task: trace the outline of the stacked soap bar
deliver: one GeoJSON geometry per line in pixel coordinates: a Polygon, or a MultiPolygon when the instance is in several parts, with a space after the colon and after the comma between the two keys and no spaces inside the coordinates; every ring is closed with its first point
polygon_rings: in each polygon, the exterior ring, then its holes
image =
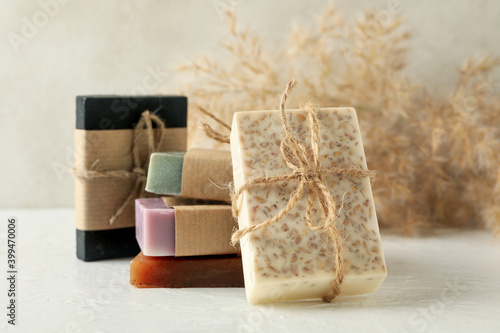
{"type": "Polygon", "coordinates": [[[231,207],[227,205],[187,205],[183,202],[174,206],[166,205],[173,199],[166,197],[164,198],[145,198],[136,200],[136,237],[143,254],[147,256],[190,256],[235,254],[239,252],[238,248],[231,246],[229,241],[236,224],[232,217],[231,207]]]}
{"type": "Polygon", "coordinates": [[[148,192],[165,195],[180,196],[182,191],[182,171],[185,153],[186,152],[166,152],[164,153],[153,153],[150,160],[151,172],[147,178],[146,189],[148,192]]]}
{"type": "Polygon", "coordinates": [[[158,288],[162,287],[169,288],[198,287],[244,287],[244,282],[241,257],[231,256],[189,257],[181,259],[173,257],[159,257],[145,256],[142,252],[131,261],[130,273],[130,283],[139,288],[158,288]]]}
{"type": "MultiPolygon", "coordinates": [[[[305,194],[281,221],[246,235],[241,241],[246,293],[249,302],[258,303],[327,297],[331,293],[336,269],[336,250],[326,233],[318,233],[310,230],[305,224],[305,210],[308,198],[305,194]]],[[[337,229],[341,231],[343,253],[344,279],[341,285],[341,295],[354,295],[374,292],[386,277],[386,269],[369,177],[352,177],[327,173],[322,180],[336,201],[339,215],[336,221],[337,229]]],[[[252,112],[239,112],[234,115],[230,142],[231,146],[235,186],[236,190],[254,177],[271,177],[290,174],[290,169],[285,162],[280,149],[282,128],[279,111],[256,111],[252,112]]],[[[333,167],[367,169],[360,131],[355,110],[351,108],[326,108],[318,110],[317,116],[319,120],[321,168],[327,169],[333,167]]],[[[238,222],[241,229],[261,223],[274,216],[286,206],[292,194],[297,189],[298,181],[292,181],[256,185],[244,193],[240,202],[238,222]]],[[[287,116],[295,136],[309,146],[308,113],[304,110],[287,110],[287,116]]],[[[319,210],[313,210],[313,221],[323,221],[319,210]]]]}
{"type": "Polygon", "coordinates": [[[154,153],[151,155],[150,166],[146,186],[146,190],[156,194],[178,196],[185,198],[190,198],[220,201],[230,201],[230,195],[228,186],[233,180],[231,160],[231,154],[227,151],[223,151],[203,149],[192,149],[185,153],[181,152],[154,153]]]}
{"type": "Polygon", "coordinates": [[[158,151],[186,150],[187,97],[180,96],[77,96],[76,101],[75,158],[76,177],[75,182],[75,201],[77,258],[86,261],[90,261],[136,255],[139,250],[135,237],[134,203],[126,204],[120,215],[111,223],[111,219],[133,191],[136,184],[136,177],[99,177],[85,176],[86,172],[98,172],[111,174],[115,172],[131,172],[135,169],[132,147],[136,145],[142,160],[147,162],[150,156],[146,156],[148,141],[145,135],[134,141],[135,129],[145,110],[161,119],[166,128],[162,140],[158,147],[158,151]]]}
{"type": "Polygon", "coordinates": [[[159,194],[171,195],[160,198],[136,199],[136,236],[142,252],[131,263],[131,284],[140,287],[243,287],[242,261],[239,255],[239,247],[233,247],[230,242],[232,232],[237,226],[232,216],[231,206],[222,202],[229,199],[229,191],[227,185],[232,179],[232,170],[230,152],[196,149],[185,153],[179,152],[155,153],[151,155],[146,190],[159,194]]]}

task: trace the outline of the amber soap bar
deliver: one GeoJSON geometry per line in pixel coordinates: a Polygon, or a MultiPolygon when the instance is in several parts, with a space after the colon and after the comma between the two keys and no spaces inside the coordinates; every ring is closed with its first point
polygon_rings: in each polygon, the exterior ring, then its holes
{"type": "Polygon", "coordinates": [[[243,270],[241,257],[235,256],[186,257],[181,258],[173,257],[156,257],[144,256],[141,251],[131,262],[130,267],[130,284],[139,288],[186,288],[190,287],[194,288],[199,287],[244,287],[243,270]]]}

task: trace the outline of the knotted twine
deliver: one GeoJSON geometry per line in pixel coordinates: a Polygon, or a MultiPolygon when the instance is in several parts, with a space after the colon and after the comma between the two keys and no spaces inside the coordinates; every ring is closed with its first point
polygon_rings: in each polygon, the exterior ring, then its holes
{"type": "Polygon", "coordinates": [[[133,188],[124,201],[117,209],[113,215],[109,218],[109,224],[113,225],[118,218],[124,211],[127,206],[132,203],[135,198],[145,196],[145,185],[147,178],[147,172],[149,164],[149,158],[152,153],[157,151],[159,146],[163,140],[165,132],[165,126],[162,120],[157,116],[147,110],[142,113],[139,121],[134,128],[132,147],[133,162],[133,166],[131,170],[114,170],[102,171],[92,170],[99,160],[95,161],[90,169],[79,169],[73,168],[72,173],[75,177],[87,180],[94,180],[100,178],[123,179],[135,179],[135,183],[133,188]],[[143,139],[145,133],[147,137],[147,154],[142,154],[139,148],[139,144],[143,139]],[[153,122],[157,127],[157,133],[153,129],[153,122]]]}
{"type": "MultiPolygon", "coordinates": [[[[326,302],[330,302],[340,293],[340,289],[344,276],[342,254],[342,241],[338,230],[336,226],[337,214],[336,202],[325,183],[324,177],[329,174],[340,175],[348,177],[368,177],[373,180],[376,172],[357,168],[344,168],[338,167],[322,168],[320,161],[320,134],[317,110],[313,104],[309,103],[305,108],[308,114],[310,137],[310,148],[306,147],[293,133],[285,113],[285,104],[288,96],[295,83],[292,79],[288,84],[281,98],[280,107],[280,117],[283,127],[283,136],[280,145],[280,149],[286,165],[291,171],[287,174],[270,177],[268,176],[252,178],[232,194],[232,203],[233,217],[237,219],[239,214],[238,203],[241,195],[255,185],[264,184],[276,184],[291,181],[298,181],[298,187],[292,194],[285,208],[281,209],[276,215],[258,224],[244,228],[234,232],[231,239],[233,244],[237,243],[243,237],[248,234],[267,227],[282,220],[295,206],[305,194],[307,195],[306,222],[307,227],[312,231],[320,233],[327,233],[335,248],[335,275],[333,280],[331,293],[322,299],[326,302]],[[323,224],[314,224],[312,215],[314,206],[318,205],[323,216],[323,224]]],[[[208,136],[222,142],[229,142],[229,137],[222,135],[214,130],[208,124],[202,124],[202,128],[208,136]]],[[[200,108],[200,110],[221,124],[230,129],[229,125],[225,124],[215,116],[204,109],[200,108]]]]}

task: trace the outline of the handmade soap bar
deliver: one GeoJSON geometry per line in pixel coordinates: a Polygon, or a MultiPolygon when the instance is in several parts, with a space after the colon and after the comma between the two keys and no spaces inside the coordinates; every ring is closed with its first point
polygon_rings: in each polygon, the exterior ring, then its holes
{"type": "Polygon", "coordinates": [[[182,172],[185,152],[166,152],[164,153],[154,153],[151,155],[146,186],[146,191],[157,194],[180,196],[181,194],[182,176],[182,172]]]}
{"type": "MultiPolygon", "coordinates": [[[[142,135],[135,140],[136,132],[134,128],[143,117],[144,111],[149,110],[151,115],[157,116],[166,127],[164,134],[156,147],[156,151],[186,150],[187,97],[181,96],[77,96],[76,101],[75,158],[75,202],[77,257],[85,261],[89,261],[137,255],[139,249],[135,237],[135,223],[133,199],[125,203],[130,194],[139,195],[141,189],[135,191],[138,178],[133,176],[124,177],[123,173],[133,174],[138,169],[136,163],[142,168],[149,159],[148,139],[147,135],[142,135]],[[121,207],[120,213],[111,224],[111,219],[121,207]],[[139,160],[134,157],[134,150],[138,152],[139,160]],[[95,177],[91,172],[98,173],[95,177]]],[[[158,134],[157,124],[153,123],[154,132],[158,134]]]]}
{"type": "Polygon", "coordinates": [[[149,198],[145,199],[135,199],[136,228],[136,238],[143,253],[147,256],[175,256],[175,211],[167,207],[161,198],[149,198]]]}
{"type": "Polygon", "coordinates": [[[154,257],[144,256],[142,252],[130,262],[130,283],[135,286],[141,288],[159,288],[163,287],[168,288],[203,287],[243,287],[244,283],[241,257],[233,256],[188,257],[183,258],[169,257],[154,257]]]}
{"type": "Polygon", "coordinates": [[[190,256],[235,254],[239,252],[239,247],[233,247],[230,243],[232,231],[236,227],[229,205],[178,205],[168,208],[165,202],[169,203],[170,199],[165,197],[165,201],[160,198],[145,198],[136,200],[136,238],[144,255],[151,256],[190,256]]]}
{"type": "MultiPolygon", "coordinates": [[[[244,236],[240,242],[243,260],[247,300],[252,303],[257,303],[301,299],[323,298],[331,294],[336,268],[335,264],[336,250],[326,233],[311,231],[305,224],[308,195],[304,195],[284,218],[278,222],[244,236]]],[[[374,292],[386,277],[386,270],[370,183],[368,177],[350,177],[331,173],[323,175],[323,181],[335,200],[337,207],[336,225],[341,234],[343,251],[342,255],[345,274],[340,295],[353,295],[374,292]]],[[[271,177],[290,174],[290,169],[287,165],[280,149],[283,127],[278,111],[256,111],[252,112],[239,112],[234,115],[230,142],[232,155],[234,179],[236,190],[254,177],[271,177]]],[[[334,167],[367,169],[360,131],[355,110],[351,108],[318,108],[320,167],[326,169],[334,167]]],[[[269,184],[257,184],[241,196],[239,218],[240,229],[260,223],[276,215],[286,206],[298,185],[297,179],[269,184]]],[[[307,146],[311,148],[308,115],[306,110],[286,110],[293,133],[307,146]]],[[[318,223],[323,220],[319,210],[315,208],[311,217],[318,223]]]]}
{"type": "Polygon", "coordinates": [[[184,96],[163,96],[159,95],[139,96],[90,95],[92,96],[76,96],[76,102],[77,106],[76,113],[76,129],[89,130],[106,130],[131,129],[137,123],[141,112],[147,110],[161,117],[168,128],[181,128],[186,127],[187,121],[187,98],[184,96]]]}
{"type": "Polygon", "coordinates": [[[151,154],[151,157],[146,187],[147,191],[157,194],[181,196],[185,198],[191,198],[211,200],[230,201],[228,185],[232,180],[232,175],[231,156],[230,152],[225,151],[202,149],[193,149],[185,153],[178,152],[158,153],[151,154]]]}
{"type": "Polygon", "coordinates": [[[124,257],[131,257],[137,254],[141,250],[135,239],[135,227],[130,228],[125,228],[105,230],[82,230],[76,229],[76,235],[77,257],[82,260],[87,261],[91,261],[124,257]]]}

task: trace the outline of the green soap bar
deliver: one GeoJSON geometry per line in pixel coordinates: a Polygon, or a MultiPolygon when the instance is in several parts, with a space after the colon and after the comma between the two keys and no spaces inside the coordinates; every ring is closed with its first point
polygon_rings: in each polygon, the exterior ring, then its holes
{"type": "Polygon", "coordinates": [[[171,195],[180,196],[181,194],[182,176],[183,164],[185,152],[164,152],[160,153],[155,153],[151,154],[146,186],[146,191],[157,194],[166,195],[171,195]]]}

